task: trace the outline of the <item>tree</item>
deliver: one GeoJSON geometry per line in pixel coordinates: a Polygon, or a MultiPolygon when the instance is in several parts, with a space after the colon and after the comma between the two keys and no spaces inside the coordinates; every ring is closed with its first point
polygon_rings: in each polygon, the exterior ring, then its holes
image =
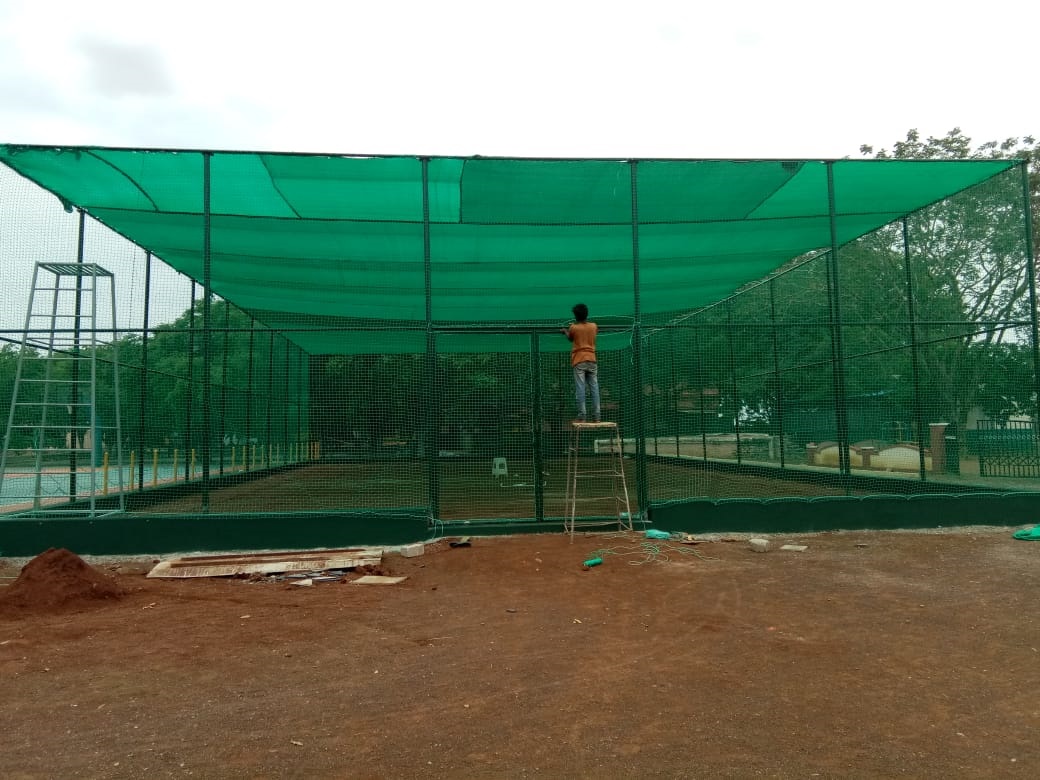
{"type": "MultiPolygon", "coordinates": [[[[1023,382],[1022,371],[992,371],[996,360],[1018,365],[1031,336],[1029,329],[1011,325],[1031,318],[1020,173],[1015,170],[910,216],[907,223],[916,319],[925,324],[917,328],[919,369],[927,413],[941,415],[962,425],[972,407],[980,407],[992,417],[1034,411],[1036,381],[1023,382]]],[[[882,159],[1021,159],[1026,161],[1034,251],[1040,243],[1040,148],[1033,136],[986,142],[976,147],[958,127],[941,137],[922,138],[916,129],[888,150],[861,145],[861,154],[882,159]]],[[[871,257],[860,269],[872,279],[892,278],[895,266],[903,264],[901,226],[895,224],[868,237],[858,246],[871,257]]]]}
{"type": "MultiPolygon", "coordinates": [[[[1016,325],[1031,319],[1021,170],[1017,168],[908,216],[906,223],[910,259],[909,280],[902,219],[839,248],[838,259],[843,385],[835,385],[829,256],[821,253],[795,258],[770,278],[750,285],[725,303],[709,307],[687,322],[701,326],[684,338],[683,354],[673,357],[682,377],[701,375],[696,384],[717,388],[725,417],[737,419],[749,409],[766,426],[776,425],[783,409],[785,436],[816,439],[836,435],[836,391],[843,390],[851,439],[885,437],[886,430],[915,431],[917,421],[947,420],[963,425],[974,408],[998,419],[1034,410],[1036,381],[1023,372],[1030,359],[1030,328],[1016,325]]],[[[861,153],[883,159],[971,159],[1016,158],[1027,160],[1034,248],[1040,223],[1040,151],[1033,137],[973,145],[957,128],[943,137],[923,139],[913,130],[890,150],[861,146],[861,153]]]]}

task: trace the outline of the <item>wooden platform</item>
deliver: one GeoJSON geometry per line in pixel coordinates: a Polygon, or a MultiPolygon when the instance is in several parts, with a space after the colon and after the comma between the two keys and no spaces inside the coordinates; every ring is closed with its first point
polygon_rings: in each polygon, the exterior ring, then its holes
{"type": "Polygon", "coordinates": [[[382,548],[350,548],[327,550],[268,552],[256,554],[193,556],[160,562],[148,573],[147,577],[178,578],[232,576],[247,574],[269,574],[289,572],[311,572],[379,564],[382,556],[382,548]]]}

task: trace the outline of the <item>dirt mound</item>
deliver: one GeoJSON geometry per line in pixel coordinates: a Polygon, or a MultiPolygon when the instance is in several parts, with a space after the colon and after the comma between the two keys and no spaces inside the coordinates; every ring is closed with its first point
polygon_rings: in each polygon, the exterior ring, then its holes
{"type": "Polygon", "coordinates": [[[90,566],[78,556],[68,550],[51,548],[33,559],[24,567],[15,582],[3,592],[0,598],[0,612],[8,612],[28,610],[55,610],[68,607],[119,599],[126,593],[114,579],[90,566]]]}

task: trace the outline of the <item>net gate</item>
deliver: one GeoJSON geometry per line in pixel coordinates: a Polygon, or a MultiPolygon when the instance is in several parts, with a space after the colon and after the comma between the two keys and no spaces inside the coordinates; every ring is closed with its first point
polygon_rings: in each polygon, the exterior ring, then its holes
{"type": "MultiPolygon", "coordinates": [[[[0,207],[26,226],[5,251],[5,265],[22,266],[51,244],[68,260],[82,241],[85,257],[115,268],[120,281],[119,377],[124,449],[133,462],[131,513],[360,513],[373,521],[395,511],[436,523],[487,519],[562,521],[567,425],[574,412],[566,341],[558,332],[574,303],[584,300],[602,329],[599,344],[605,418],[619,422],[634,516],[682,502],[934,492],[939,489],[1029,489],[1020,481],[983,474],[971,446],[960,446],[955,466],[946,441],[987,415],[1033,414],[1036,380],[1029,233],[1019,168],[1004,160],[923,164],[900,161],[650,161],[391,158],[7,146],[0,161],[61,196],[61,202],[7,172],[0,207]],[[995,367],[1016,367],[1003,387],[992,386],[995,367]],[[91,217],[81,235],[76,228],[77,207],[91,217]]],[[[26,295],[15,274],[4,281],[6,301],[26,295]]],[[[9,346],[21,334],[6,324],[9,346]]]]}

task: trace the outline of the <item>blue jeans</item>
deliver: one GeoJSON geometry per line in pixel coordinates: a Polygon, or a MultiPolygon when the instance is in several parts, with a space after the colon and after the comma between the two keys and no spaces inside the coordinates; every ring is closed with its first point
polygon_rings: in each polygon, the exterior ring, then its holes
{"type": "Polygon", "coordinates": [[[595,361],[584,361],[577,364],[573,367],[577,408],[579,418],[585,419],[587,415],[586,398],[586,386],[591,397],[593,413],[593,419],[598,421],[600,417],[600,398],[598,380],[598,367],[595,361]]]}

